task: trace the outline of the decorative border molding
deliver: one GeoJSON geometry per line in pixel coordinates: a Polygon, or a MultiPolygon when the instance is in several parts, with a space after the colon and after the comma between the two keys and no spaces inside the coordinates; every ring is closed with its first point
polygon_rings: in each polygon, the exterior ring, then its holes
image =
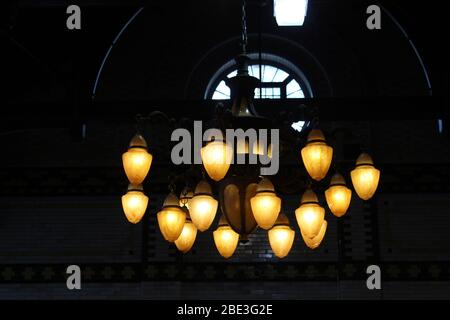
{"type": "MultiPolygon", "coordinates": [[[[243,281],[327,281],[334,282],[338,280],[343,281],[362,281],[367,279],[366,268],[373,263],[367,262],[343,262],[338,279],[339,265],[335,262],[273,263],[162,263],[132,264],[80,264],[83,282],[97,283],[106,282],[106,283],[160,281],[200,281],[204,282],[213,281],[243,281]]],[[[381,262],[382,281],[450,281],[450,262],[381,262]]],[[[67,277],[66,271],[67,265],[58,264],[50,265],[24,265],[0,265],[0,283],[52,283],[65,282],[67,277]]]]}

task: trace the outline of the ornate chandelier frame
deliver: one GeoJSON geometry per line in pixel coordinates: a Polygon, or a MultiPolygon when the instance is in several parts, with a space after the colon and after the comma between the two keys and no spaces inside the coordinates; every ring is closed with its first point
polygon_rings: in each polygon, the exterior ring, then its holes
{"type": "MultiPolygon", "coordinates": [[[[261,163],[250,164],[250,157],[256,154],[271,158],[271,144],[261,148],[258,140],[252,146],[249,140],[239,141],[235,149],[227,141],[212,139],[201,146],[202,167],[192,165],[180,175],[171,175],[169,185],[170,193],[157,215],[158,223],[163,236],[168,242],[173,242],[181,252],[186,253],[193,247],[197,233],[209,230],[220,210],[222,214],[217,228],[212,234],[219,253],[226,259],[232,256],[239,242],[248,242],[248,237],[257,227],[267,230],[270,245],[275,255],[280,258],[286,257],[291,249],[295,236],[295,232],[282,208],[282,200],[277,194],[276,189],[282,189],[284,175],[260,176],[261,163]],[[245,157],[245,164],[231,164],[239,155],[245,157]],[[211,184],[219,197],[216,201],[211,184]]],[[[325,236],[328,223],[325,219],[325,208],[321,206],[313,189],[316,182],[321,181],[328,175],[333,158],[333,148],[327,143],[324,135],[320,129],[317,114],[307,127],[308,135],[294,131],[287,122],[291,114],[281,114],[276,118],[269,118],[257,114],[253,102],[254,92],[259,83],[258,79],[248,74],[249,59],[246,53],[247,40],[246,5],[244,0],[242,6],[242,53],[236,56],[237,74],[225,82],[231,91],[232,104],[230,109],[218,104],[216,108],[216,115],[209,125],[224,132],[228,129],[275,129],[280,131],[280,158],[297,159],[299,167],[303,163],[305,169],[303,175],[296,182],[301,184],[305,191],[295,212],[295,217],[305,244],[311,249],[317,248],[325,236]],[[303,143],[299,157],[293,150],[299,150],[303,143]]],[[[127,219],[132,223],[138,223],[145,213],[148,202],[142,184],[150,169],[153,157],[141,132],[144,123],[165,123],[167,130],[176,125],[162,112],[155,112],[146,117],[137,116],[138,132],[131,141],[128,150],[122,157],[124,168],[130,184],[127,192],[122,198],[122,205],[127,219]]],[[[358,158],[350,176],[357,195],[364,200],[371,199],[379,185],[380,171],[374,167],[371,157],[363,152],[358,158]]],[[[348,188],[342,175],[336,171],[325,193],[327,206],[334,216],[341,217],[347,213],[352,197],[352,190],[348,188]]],[[[184,118],[177,126],[189,127],[192,122],[184,118]]]]}

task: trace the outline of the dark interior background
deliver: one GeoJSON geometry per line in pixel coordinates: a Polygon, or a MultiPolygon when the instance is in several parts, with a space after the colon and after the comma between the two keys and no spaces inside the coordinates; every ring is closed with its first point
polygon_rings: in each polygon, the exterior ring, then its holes
{"type": "MultiPolygon", "coordinates": [[[[192,251],[184,256],[161,238],[155,216],[167,192],[167,177],[172,168],[156,157],[145,188],[151,200],[145,218],[139,225],[129,225],[122,212],[120,198],[127,184],[121,165],[121,156],[134,132],[134,115],[159,110],[177,118],[205,119],[213,113],[214,102],[202,101],[207,85],[215,71],[239,52],[240,20],[240,1],[219,0],[211,1],[76,1],[82,11],[82,30],[66,29],[66,1],[3,1],[0,5],[1,80],[0,143],[2,149],[0,161],[0,299],[79,298],[172,298],[391,299],[450,298],[450,147],[448,129],[448,48],[445,35],[448,31],[443,2],[379,1],[382,10],[382,30],[370,31],[366,27],[368,1],[310,0],[305,26],[298,28],[278,28],[273,16],[271,0],[261,7],[258,1],[248,1],[249,51],[275,54],[290,60],[303,71],[313,90],[314,100],[303,101],[308,105],[319,107],[326,132],[332,132],[336,149],[346,169],[352,165],[363,143],[367,144],[382,174],[379,194],[365,204],[354,197],[351,210],[340,223],[327,212],[329,227],[324,242],[317,251],[308,251],[297,232],[295,244],[288,258],[280,262],[272,256],[265,232],[258,232],[252,236],[250,245],[240,246],[232,259],[224,261],[215,250],[211,231],[200,234],[192,251]],[[80,264],[83,272],[82,291],[68,291],[65,285],[65,268],[70,264],[80,264]],[[380,264],[383,277],[382,290],[367,291],[365,268],[370,264],[380,264]]],[[[293,212],[300,202],[298,193],[283,195],[284,209],[295,226],[293,212]]],[[[167,133],[161,128],[148,137],[149,144],[165,144],[167,133]]],[[[286,101],[272,107],[274,115],[294,102],[286,101]]],[[[265,101],[256,101],[256,106],[264,107],[265,101]]]]}

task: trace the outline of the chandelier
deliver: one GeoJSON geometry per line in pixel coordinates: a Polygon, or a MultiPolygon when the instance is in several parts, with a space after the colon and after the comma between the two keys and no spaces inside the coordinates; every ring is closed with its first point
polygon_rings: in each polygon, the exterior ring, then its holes
{"type": "MultiPolygon", "coordinates": [[[[328,143],[316,119],[310,126],[306,142],[297,155],[298,167],[303,163],[309,182],[301,196],[298,208],[292,213],[284,211],[282,198],[278,196],[275,181],[277,176],[261,174],[262,163],[251,161],[253,155],[268,162],[279,156],[276,149],[292,150],[292,134],[300,134],[291,132],[281,134],[281,141],[270,141],[265,144],[260,140],[242,139],[235,145],[226,139],[212,137],[200,148],[201,166],[191,166],[185,176],[184,187],[178,193],[176,184],[171,182],[169,186],[170,192],[157,215],[157,221],[163,238],[170,243],[174,243],[179,251],[186,253],[193,247],[198,233],[213,229],[213,240],[220,255],[229,259],[234,253],[239,243],[249,242],[249,235],[259,228],[267,232],[268,241],[273,252],[278,258],[285,258],[293,247],[296,231],[287,215],[294,215],[302,238],[309,249],[317,249],[325,237],[328,223],[325,219],[326,210],[314,191],[315,184],[326,179],[333,161],[333,148],[328,143]],[[239,156],[244,158],[246,163],[234,163],[239,156]],[[217,216],[218,224],[213,226],[217,216]]],[[[249,59],[246,53],[247,39],[245,5],[245,0],[242,6],[242,53],[236,56],[237,74],[226,82],[231,92],[232,104],[230,109],[218,106],[216,118],[212,121],[221,133],[229,129],[249,130],[278,129],[283,125],[276,120],[256,114],[253,102],[254,92],[259,83],[258,79],[248,74],[249,59]]],[[[138,132],[132,139],[127,150],[122,156],[123,167],[129,182],[128,190],[122,197],[122,207],[128,221],[136,225],[146,213],[149,199],[144,192],[143,183],[151,168],[153,157],[142,134],[138,132]]],[[[358,197],[366,201],[373,197],[377,189],[381,173],[375,166],[369,153],[363,153],[357,158],[355,167],[350,174],[352,184],[358,197]]],[[[353,193],[340,173],[336,172],[331,178],[329,185],[325,192],[326,205],[335,217],[340,218],[346,214],[350,206],[353,193]]]]}

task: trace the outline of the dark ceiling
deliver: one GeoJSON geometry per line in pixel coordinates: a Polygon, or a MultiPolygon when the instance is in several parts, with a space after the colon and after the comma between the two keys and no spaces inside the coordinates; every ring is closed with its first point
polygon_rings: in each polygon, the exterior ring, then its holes
{"type": "MultiPolygon", "coordinates": [[[[212,1],[179,2],[167,1],[77,1],[82,10],[82,30],[70,32],[65,26],[67,1],[9,1],[1,3],[2,25],[0,39],[4,56],[0,65],[3,88],[3,101],[13,105],[21,105],[13,111],[34,112],[52,104],[65,104],[64,113],[76,114],[91,101],[95,80],[99,76],[95,100],[100,101],[140,101],[191,100],[202,99],[207,82],[215,70],[237,53],[240,28],[240,1],[212,1]],[[141,6],[146,7],[128,26],[113,47],[100,74],[99,69],[108,50],[119,32],[141,6]]],[[[448,50],[444,43],[445,26],[444,11],[439,9],[443,2],[429,1],[425,4],[408,1],[379,1],[384,10],[382,18],[382,30],[370,31],[365,26],[367,1],[310,0],[308,18],[303,28],[278,28],[272,15],[272,4],[269,0],[262,8],[259,1],[248,1],[248,27],[250,35],[250,51],[274,52],[290,59],[304,71],[311,82],[317,98],[330,97],[421,96],[430,94],[424,71],[410,42],[414,44],[421,58],[432,85],[433,95],[443,97],[448,83],[448,50]]]]}

